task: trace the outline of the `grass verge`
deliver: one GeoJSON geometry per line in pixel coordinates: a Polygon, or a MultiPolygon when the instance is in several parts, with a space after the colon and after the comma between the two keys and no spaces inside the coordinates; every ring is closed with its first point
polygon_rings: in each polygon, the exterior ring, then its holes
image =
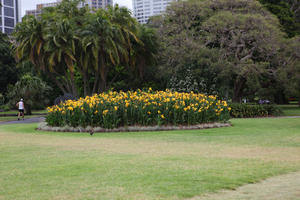
{"type": "Polygon", "coordinates": [[[295,104],[291,104],[289,105],[278,105],[278,106],[282,111],[282,113],[283,111],[282,116],[300,116],[300,109],[299,105],[295,104]]]}

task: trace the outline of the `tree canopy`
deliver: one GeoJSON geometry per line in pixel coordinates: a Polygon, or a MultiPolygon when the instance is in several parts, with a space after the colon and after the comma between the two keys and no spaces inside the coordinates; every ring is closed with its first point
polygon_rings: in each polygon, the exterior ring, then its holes
{"type": "Polygon", "coordinates": [[[16,64],[11,48],[11,43],[7,35],[0,32],[0,93],[4,94],[7,90],[7,86],[10,84],[14,84],[18,79],[18,69],[16,68],[16,64]]]}
{"type": "Polygon", "coordinates": [[[129,70],[138,70],[142,76],[143,68],[147,67],[141,61],[144,57],[147,62],[152,62],[153,57],[151,55],[156,52],[153,46],[145,47],[151,44],[150,40],[155,41],[154,35],[149,34],[151,30],[138,24],[127,8],[117,6],[91,11],[88,7],[78,8],[79,1],[75,0],[63,0],[57,7],[44,9],[41,16],[37,18],[30,16],[24,17],[22,22],[18,24],[14,35],[17,43],[16,50],[17,57],[21,62],[30,60],[38,70],[47,74],[57,85],[64,93],[70,93],[76,96],[80,96],[80,86],[82,81],[83,87],[82,91],[83,95],[90,95],[94,93],[102,92],[108,89],[108,79],[109,72],[121,66],[129,70]],[[145,55],[146,51],[151,54],[145,55]]]}
{"type": "Polygon", "coordinates": [[[283,0],[259,0],[259,2],[263,4],[270,12],[277,16],[282,26],[284,31],[288,34],[289,38],[300,34],[300,1],[298,0],[287,0],[289,1],[283,0]]]}
{"type": "Polygon", "coordinates": [[[170,72],[169,76],[177,76],[188,68],[192,68],[194,76],[199,85],[203,84],[207,86],[206,88],[216,88],[218,94],[224,95],[236,101],[241,101],[242,96],[254,94],[258,95],[261,87],[267,88],[272,87],[271,83],[266,80],[276,80],[276,70],[282,66],[277,55],[282,51],[282,47],[285,35],[280,29],[280,24],[277,18],[264,8],[258,1],[228,0],[213,1],[205,0],[201,1],[191,0],[189,1],[182,1],[174,3],[169,7],[164,15],[152,18],[150,25],[156,28],[161,39],[160,60],[162,70],[168,68],[170,72]]]}

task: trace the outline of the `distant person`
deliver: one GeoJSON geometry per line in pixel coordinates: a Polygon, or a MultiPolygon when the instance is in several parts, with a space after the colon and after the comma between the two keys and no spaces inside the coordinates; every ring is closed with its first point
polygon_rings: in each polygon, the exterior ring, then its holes
{"type": "Polygon", "coordinates": [[[21,115],[24,121],[24,103],[22,97],[20,100],[16,105],[18,108],[18,112],[19,110],[18,115],[18,120],[20,120],[20,117],[21,115]]]}

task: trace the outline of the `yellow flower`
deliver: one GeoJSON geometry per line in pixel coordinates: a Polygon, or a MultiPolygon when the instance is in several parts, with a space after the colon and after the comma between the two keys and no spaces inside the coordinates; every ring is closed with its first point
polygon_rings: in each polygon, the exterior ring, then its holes
{"type": "Polygon", "coordinates": [[[114,110],[117,111],[118,110],[118,106],[114,106],[114,110]]]}
{"type": "Polygon", "coordinates": [[[69,105],[68,110],[73,111],[73,107],[70,106],[69,105]]]}
{"type": "Polygon", "coordinates": [[[162,113],[161,117],[163,120],[165,118],[163,114],[162,113]]]}
{"type": "Polygon", "coordinates": [[[104,110],[103,113],[103,115],[106,115],[108,112],[108,110],[104,110]]]}
{"type": "Polygon", "coordinates": [[[158,114],[162,113],[160,112],[162,111],[158,110],[158,114]]]}
{"type": "Polygon", "coordinates": [[[147,113],[150,115],[152,113],[148,111],[147,113]]]}
{"type": "Polygon", "coordinates": [[[231,107],[228,107],[229,112],[231,109],[231,107]]]}

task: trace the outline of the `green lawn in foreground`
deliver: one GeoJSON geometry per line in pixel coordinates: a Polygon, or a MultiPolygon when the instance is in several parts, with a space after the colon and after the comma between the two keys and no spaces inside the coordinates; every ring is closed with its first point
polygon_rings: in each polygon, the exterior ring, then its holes
{"type": "Polygon", "coordinates": [[[97,133],[92,136],[86,133],[56,133],[35,131],[36,124],[14,125],[0,125],[0,199],[184,199],[223,189],[233,189],[244,184],[256,182],[268,177],[290,172],[300,170],[300,119],[271,118],[273,119],[238,119],[232,120],[234,127],[202,130],[158,132],[115,133],[97,133]]]}
{"type": "Polygon", "coordinates": [[[299,105],[295,104],[292,104],[288,105],[278,105],[278,107],[280,107],[283,112],[282,116],[300,116],[300,109],[299,105]]]}

